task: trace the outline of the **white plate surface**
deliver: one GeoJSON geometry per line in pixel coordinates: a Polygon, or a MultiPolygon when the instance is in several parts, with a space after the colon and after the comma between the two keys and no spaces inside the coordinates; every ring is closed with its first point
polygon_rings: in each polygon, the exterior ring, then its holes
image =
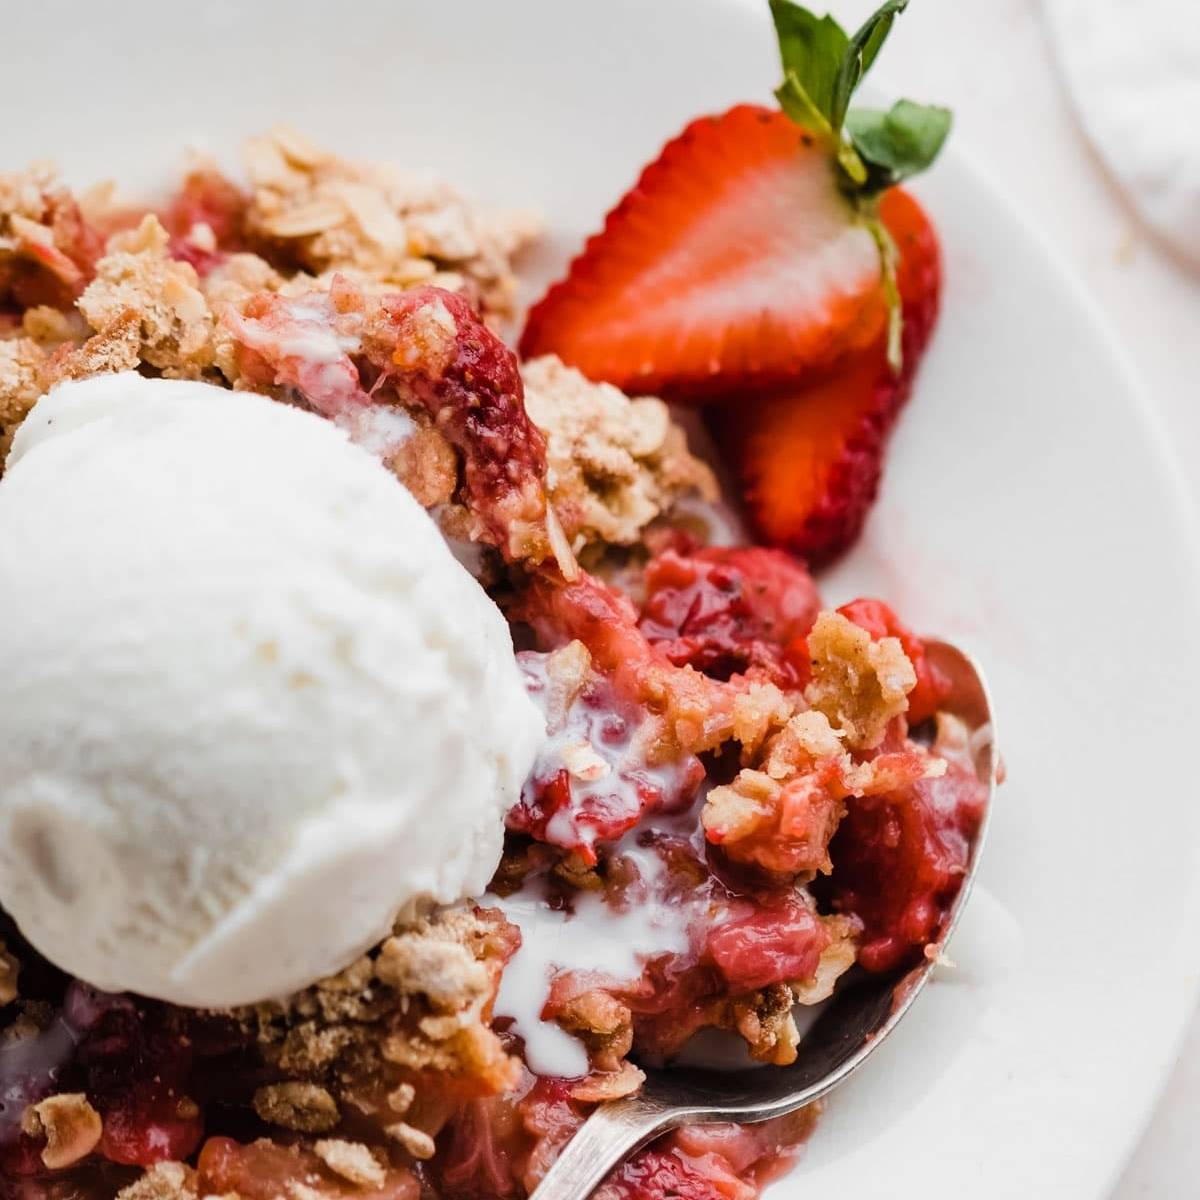
{"type": "MultiPolygon", "coordinates": [[[[1200,810],[1187,769],[1200,658],[1195,540],[1172,463],[1121,356],[1085,295],[955,152],[919,188],[942,232],[948,268],[943,319],[891,455],[884,493],[860,548],[824,585],[834,602],[864,590],[888,597],[917,627],[959,639],[980,652],[994,683],[1010,780],[1001,794],[978,893],[953,948],[958,967],[938,980],[894,1039],[832,1103],[799,1169],[773,1196],[812,1196],[1097,1200],[1106,1194],[1162,1079],[1194,990],[1200,951],[1200,810]]],[[[0,166],[54,156],[75,183],[115,174],[138,185],[160,181],[189,140],[229,152],[240,136],[284,119],[342,151],[437,168],[491,204],[541,206],[554,234],[537,270],[553,272],[664,141],[690,117],[740,99],[768,99],[777,69],[764,15],[735,0],[482,0],[478,3],[389,2],[125,3],[84,10],[63,0],[44,0],[7,12],[0,62],[10,114],[0,135],[0,166]]]]}

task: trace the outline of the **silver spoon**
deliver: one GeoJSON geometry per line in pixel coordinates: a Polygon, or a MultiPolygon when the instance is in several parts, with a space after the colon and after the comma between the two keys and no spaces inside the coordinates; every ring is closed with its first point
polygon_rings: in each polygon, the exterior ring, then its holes
{"type": "MultiPolygon", "coordinates": [[[[931,952],[921,964],[901,974],[863,977],[838,990],[801,1042],[798,1059],[788,1067],[734,1071],[690,1068],[647,1069],[645,1084],[638,1094],[597,1107],[559,1156],[529,1200],[585,1200],[621,1159],[657,1136],[684,1124],[739,1122],[752,1123],[788,1114],[823,1097],[856,1071],[897,1026],[931,976],[938,956],[931,952]]],[[[952,683],[946,707],[977,733],[973,740],[975,769],[988,788],[988,801],[964,881],[944,923],[936,948],[944,947],[956,927],[972,887],[991,810],[999,761],[995,748],[995,727],[989,693],[981,671],[968,655],[947,642],[926,641],[928,656],[952,683]]]]}

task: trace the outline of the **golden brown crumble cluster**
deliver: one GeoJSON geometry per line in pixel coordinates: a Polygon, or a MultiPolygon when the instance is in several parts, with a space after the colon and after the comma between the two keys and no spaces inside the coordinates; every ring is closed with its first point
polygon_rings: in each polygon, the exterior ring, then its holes
{"type": "Polygon", "coordinates": [[[709,501],[717,498],[717,484],[709,467],[689,452],[684,434],[660,399],[649,397],[630,398],[611,385],[594,383],[555,357],[547,356],[525,362],[522,368],[527,412],[548,437],[547,489],[565,525],[575,531],[573,548],[577,553],[590,543],[628,546],[637,542],[646,526],[682,495],[696,494],[709,501]]]}
{"type": "Polygon", "coordinates": [[[447,1114],[419,1086],[424,1072],[435,1073],[465,1096],[492,1095],[512,1086],[518,1067],[489,1026],[490,1008],[505,961],[516,945],[512,930],[497,913],[445,910],[398,930],[372,953],[282,1003],[264,1003],[232,1013],[277,1079],[257,1089],[253,1105],[264,1122],[297,1132],[319,1134],[334,1131],[348,1114],[370,1118],[415,1158],[427,1158],[433,1152],[430,1138],[447,1114]]]}
{"type": "Polygon", "coordinates": [[[281,246],[305,272],[325,282],[337,271],[360,282],[395,289],[425,283],[467,293],[484,311],[510,316],[517,288],[511,258],[540,232],[540,219],[528,210],[486,217],[467,203],[453,188],[426,172],[404,172],[390,166],[349,162],[317,148],[293,130],[281,129],[247,141],[244,156],[253,194],[245,225],[250,237],[281,246]]]}
{"type": "Polygon", "coordinates": [[[51,1170],[60,1170],[82,1161],[90,1155],[99,1143],[103,1129],[100,1116],[84,1095],[76,1093],[53,1095],[27,1108],[22,1116],[22,1131],[28,1136],[46,1140],[41,1153],[42,1162],[51,1170]]]}
{"type": "MultiPolygon", "coordinates": [[[[516,284],[511,258],[537,231],[528,214],[488,218],[432,177],[347,161],[317,149],[293,132],[282,130],[247,142],[248,193],[223,178],[211,164],[196,164],[172,206],[159,214],[117,207],[110,193],[94,192],[82,203],[91,224],[84,226],[75,202],[45,169],[0,178],[0,303],[8,289],[23,312],[7,324],[0,308],[0,470],[16,429],[39,397],[59,381],[131,369],[286,396],[267,379],[246,376],[224,316],[262,295],[298,296],[330,287],[335,276],[348,278],[369,296],[428,283],[466,294],[489,320],[511,316],[516,284]]],[[[714,496],[716,490],[708,468],[688,452],[685,437],[656,398],[629,399],[614,388],[592,384],[554,359],[541,359],[524,367],[528,412],[547,439],[546,492],[576,552],[593,543],[632,545],[646,525],[682,495],[714,496]]],[[[453,445],[417,405],[412,436],[387,455],[387,463],[425,507],[445,510],[460,483],[462,467],[453,445]]]]}

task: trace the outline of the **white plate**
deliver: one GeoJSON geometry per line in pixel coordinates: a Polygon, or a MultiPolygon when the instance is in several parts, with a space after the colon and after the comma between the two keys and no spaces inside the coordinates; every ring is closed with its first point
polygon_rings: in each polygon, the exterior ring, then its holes
{"type": "MultiPolygon", "coordinates": [[[[1200,665],[1195,538],[1173,467],[1122,358],[1085,295],[955,152],[920,186],[944,238],[948,273],[943,319],[891,455],[883,497],[860,549],[825,585],[836,602],[861,589],[883,594],[920,627],[961,639],[979,650],[993,677],[1010,780],[1001,793],[979,893],[953,949],[960,966],[937,982],[892,1042],[832,1104],[799,1169],[773,1195],[875,1197],[1098,1200],[1111,1184],[1163,1076],[1193,992],[1200,953],[1200,811],[1185,764],[1200,665]]],[[[303,2],[105,5],[103,12],[46,0],[7,12],[0,61],[10,108],[0,140],[4,164],[55,154],[76,182],[114,173],[138,183],[160,179],[188,138],[229,150],[239,136],[283,118],[343,151],[436,166],[494,204],[542,205],[555,233],[541,266],[553,270],[685,119],[739,99],[768,99],[777,69],[764,15],[735,0],[514,0],[471,3],[303,2]]]]}

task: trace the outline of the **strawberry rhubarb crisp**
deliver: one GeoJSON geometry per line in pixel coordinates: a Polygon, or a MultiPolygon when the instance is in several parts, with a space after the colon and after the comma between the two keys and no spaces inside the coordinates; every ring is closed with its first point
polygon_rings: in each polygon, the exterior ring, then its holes
{"type": "MultiPolygon", "coordinates": [[[[891,0],[855,35],[775,0],[785,74],[780,109],[746,105],[694,122],[664,150],[526,322],[518,355],[502,339],[516,315],[514,257],[537,230],[527,216],[486,216],[431,178],[343,160],[284,130],[248,142],[244,182],[197,161],[164,205],[134,208],[103,187],[76,196],[44,168],[0,177],[0,464],[0,519],[66,434],[34,430],[43,400],[74,380],[191,381],[329,422],[404,486],[503,616],[539,737],[503,816],[503,850],[489,882],[456,903],[405,902],[371,946],[293,992],[215,1008],[123,991],[36,948],[38,923],[7,901],[13,885],[0,868],[0,934],[0,1197],[147,1200],[405,1200],[526,1196],[595,1105],[638,1091],[643,1063],[671,1060],[699,1030],[722,1030],[767,1069],[796,1060],[806,1010],[825,1002],[847,973],[904,971],[935,943],[968,863],[986,796],[924,643],[879,599],[826,605],[810,572],[850,546],[876,493],[885,443],[935,323],[940,273],[936,236],[919,204],[895,184],[931,161],[947,131],[945,112],[902,101],[887,113],[848,107],[902,1],[891,0]],[[717,461],[698,455],[680,420],[713,444],[717,461]]],[[[600,1189],[605,1200],[748,1200],[792,1159],[815,1118],[812,1110],[757,1126],[683,1129],[633,1156],[600,1189]]],[[[288,663],[287,688],[306,695],[320,671],[288,663]]],[[[256,646],[262,671],[291,653],[285,638],[256,646]]],[[[440,790],[425,797],[424,822],[444,820],[440,790]]],[[[358,567],[371,585],[393,568],[382,558],[358,567]]],[[[370,661],[355,670],[396,675],[404,663],[370,661]]]]}

